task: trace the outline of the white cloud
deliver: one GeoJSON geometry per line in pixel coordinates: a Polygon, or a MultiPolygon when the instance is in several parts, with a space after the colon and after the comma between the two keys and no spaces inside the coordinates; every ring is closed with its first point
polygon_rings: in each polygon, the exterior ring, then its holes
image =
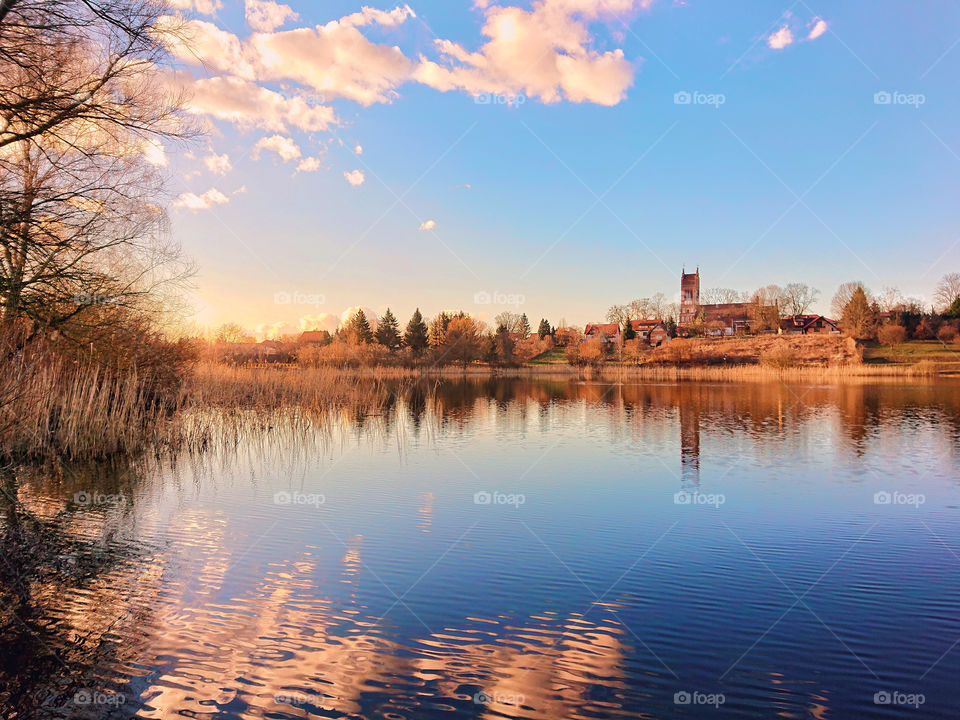
{"type": "Polygon", "coordinates": [[[331,333],[335,332],[340,323],[340,319],[337,315],[330,313],[320,313],[315,315],[305,315],[299,318],[298,324],[301,331],[316,330],[326,330],[331,333]]]}
{"type": "Polygon", "coordinates": [[[475,95],[494,94],[535,97],[548,104],[565,99],[570,101],[614,105],[621,101],[633,80],[633,68],[620,49],[602,52],[591,47],[593,39],[587,28],[588,22],[618,18],[630,11],[649,8],[653,0],[537,0],[528,11],[519,7],[493,5],[485,2],[478,5],[486,15],[482,33],[489,39],[477,52],[470,52],[459,44],[448,40],[436,40],[436,47],[446,60],[445,65],[423,59],[414,74],[418,81],[442,91],[460,89],[475,95]]]}
{"type": "Polygon", "coordinates": [[[289,6],[268,0],[245,0],[245,16],[248,23],[253,29],[259,32],[271,32],[289,20],[298,18],[298,14],[289,6]]]}
{"type": "Polygon", "coordinates": [[[816,39],[823,35],[828,30],[828,25],[826,21],[820,18],[814,18],[813,22],[813,26],[806,39],[807,41],[816,39]]]}
{"type": "Polygon", "coordinates": [[[373,308],[366,306],[353,306],[347,308],[341,313],[338,327],[342,327],[348,324],[356,314],[358,310],[362,309],[363,310],[367,320],[373,325],[378,319],[378,315],[373,308]]]}
{"type": "Polygon", "coordinates": [[[362,155],[363,153],[363,149],[362,145],[358,144],[356,144],[353,150],[354,153],[358,156],[362,155]]]}
{"type": "Polygon", "coordinates": [[[208,209],[216,205],[225,204],[229,202],[229,198],[215,188],[212,188],[200,195],[190,192],[181,194],[173,203],[174,206],[195,211],[208,209]]]}
{"type": "Polygon", "coordinates": [[[252,157],[257,160],[263,150],[270,151],[275,153],[285,162],[287,162],[301,157],[301,151],[299,147],[291,138],[279,135],[273,135],[273,136],[261,138],[253,148],[252,157]]]}
{"type": "Polygon", "coordinates": [[[767,43],[770,48],[778,50],[786,47],[792,43],[794,39],[793,33],[787,24],[786,24],[767,38],[767,43]]]}
{"type": "Polygon", "coordinates": [[[232,164],[228,155],[226,154],[219,155],[215,153],[211,154],[203,158],[203,162],[208,171],[214,174],[220,175],[224,175],[232,170],[232,164]]]}
{"type": "Polygon", "coordinates": [[[192,11],[206,15],[213,15],[222,8],[222,4],[220,0],[169,0],[169,5],[173,8],[181,10],[192,11]]]}
{"type": "Polygon", "coordinates": [[[234,123],[241,127],[250,128],[256,127],[277,132],[287,132],[290,126],[309,132],[323,131],[338,123],[333,109],[328,106],[312,104],[300,96],[288,97],[243,79],[234,77],[214,77],[195,80],[192,84],[192,95],[188,107],[191,112],[206,115],[234,123]]]}
{"type": "Polygon", "coordinates": [[[363,171],[359,169],[351,171],[345,171],[344,176],[349,184],[356,187],[362,185],[365,181],[365,175],[363,171]]]}
{"type": "Polygon", "coordinates": [[[202,66],[207,70],[215,72],[223,72],[247,79],[254,79],[254,68],[246,56],[247,52],[237,36],[220,28],[212,22],[194,19],[184,23],[178,18],[165,16],[160,19],[160,29],[175,28],[175,32],[168,33],[165,37],[168,41],[168,46],[174,57],[188,64],[202,66]]]}
{"type": "Polygon", "coordinates": [[[247,192],[247,189],[245,185],[241,185],[241,186],[232,192],[231,195],[235,195],[242,194],[247,192]]]}
{"type": "Polygon", "coordinates": [[[250,40],[250,55],[255,58],[258,79],[269,81],[292,81],[321,94],[326,99],[337,97],[347,98],[365,106],[392,101],[397,85],[410,80],[415,65],[398,47],[373,43],[360,32],[357,26],[389,19],[396,25],[413,14],[407,7],[384,15],[373,15],[368,19],[362,12],[313,28],[303,28],[268,34],[256,34],[250,40]]]}
{"type": "Polygon", "coordinates": [[[150,164],[157,167],[166,167],[168,164],[168,159],[165,153],[165,148],[161,141],[155,138],[143,140],[141,147],[145,160],[150,164]]]}
{"type": "Polygon", "coordinates": [[[433,230],[436,226],[436,222],[433,220],[428,220],[421,223],[418,230],[425,231],[429,231],[433,230]]]}
{"type": "Polygon", "coordinates": [[[301,160],[296,169],[295,173],[304,172],[315,172],[320,169],[321,165],[320,158],[316,157],[307,157],[301,160]]]}

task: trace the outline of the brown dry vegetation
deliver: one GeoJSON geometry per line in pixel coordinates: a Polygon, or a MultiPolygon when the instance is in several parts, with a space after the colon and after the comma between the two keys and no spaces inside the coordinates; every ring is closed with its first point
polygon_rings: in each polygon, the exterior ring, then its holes
{"type": "Polygon", "coordinates": [[[835,367],[862,364],[862,351],[853,339],[832,335],[762,335],[750,338],[710,339],[676,339],[650,353],[649,361],[658,364],[683,366],[744,365],[755,365],[762,364],[780,368],[787,367],[835,367]]]}

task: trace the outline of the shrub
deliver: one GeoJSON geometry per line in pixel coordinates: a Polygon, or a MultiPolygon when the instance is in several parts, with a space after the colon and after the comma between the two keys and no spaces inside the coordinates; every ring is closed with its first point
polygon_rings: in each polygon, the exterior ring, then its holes
{"type": "Polygon", "coordinates": [[[795,367],[800,365],[799,359],[794,349],[784,344],[779,344],[761,353],[760,360],[761,364],[771,368],[780,369],[795,367]]]}
{"type": "Polygon", "coordinates": [[[878,331],[878,339],[881,344],[886,345],[896,345],[904,343],[907,337],[906,327],[894,324],[888,324],[880,327],[878,331]]]}
{"type": "Polygon", "coordinates": [[[939,330],[937,334],[937,338],[944,343],[951,343],[957,338],[958,334],[956,329],[949,325],[944,325],[939,330]]]}

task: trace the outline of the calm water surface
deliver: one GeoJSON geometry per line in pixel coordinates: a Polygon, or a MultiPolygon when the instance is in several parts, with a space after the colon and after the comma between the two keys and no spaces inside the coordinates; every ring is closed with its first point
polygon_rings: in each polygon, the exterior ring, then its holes
{"type": "Polygon", "coordinates": [[[955,718],[960,708],[956,678],[960,675],[960,385],[650,385],[506,380],[443,383],[405,393],[380,416],[334,418],[320,426],[289,416],[239,424],[205,453],[118,467],[11,470],[3,497],[2,642],[0,649],[0,709],[16,717],[259,718],[768,718],[955,718]]]}

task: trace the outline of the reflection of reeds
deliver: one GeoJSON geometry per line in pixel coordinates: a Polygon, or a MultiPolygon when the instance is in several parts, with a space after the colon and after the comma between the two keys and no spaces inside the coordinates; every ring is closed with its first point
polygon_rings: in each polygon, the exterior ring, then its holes
{"type": "Polygon", "coordinates": [[[378,416],[388,416],[400,398],[417,385],[421,403],[431,403],[436,386],[459,377],[492,382],[508,378],[526,378],[564,382],[584,376],[603,380],[745,382],[769,380],[855,383],[887,379],[891,381],[933,377],[951,366],[926,361],[907,366],[852,363],[797,366],[793,354],[778,355],[775,362],[701,364],[692,355],[675,364],[650,363],[639,366],[615,364],[584,370],[559,365],[500,369],[485,367],[418,369],[391,367],[365,367],[346,369],[327,367],[239,367],[208,363],[199,365],[181,386],[157,383],[150,374],[132,369],[122,371],[44,351],[14,357],[0,376],[0,454],[15,458],[46,457],[90,458],[168,448],[202,449],[225,431],[224,418],[234,416],[229,424],[238,433],[251,423],[266,422],[279,411],[294,413],[303,424],[342,422],[361,425],[378,416]]]}

